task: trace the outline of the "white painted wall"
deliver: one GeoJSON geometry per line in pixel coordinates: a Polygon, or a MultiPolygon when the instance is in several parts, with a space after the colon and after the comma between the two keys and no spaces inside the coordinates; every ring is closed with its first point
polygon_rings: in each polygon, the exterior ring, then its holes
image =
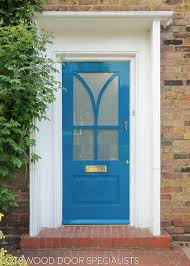
{"type": "MultiPolygon", "coordinates": [[[[159,81],[153,82],[153,78],[158,77],[159,65],[158,59],[159,53],[158,45],[153,45],[155,36],[158,36],[158,29],[159,25],[153,24],[153,17],[139,20],[139,16],[137,15],[138,19],[128,20],[126,15],[123,20],[123,12],[110,16],[107,11],[104,18],[92,20],[93,14],[89,18],[84,14],[82,19],[78,19],[71,16],[70,19],[64,19],[64,15],[56,18],[50,16],[38,18],[39,27],[48,29],[52,31],[54,36],[54,43],[49,49],[48,54],[53,58],[58,60],[59,56],[63,55],[66,61],[83,61],[87,60],[100,61],[109,60],[107,61],[131,60],[131,120],[132,124],[131,129],[131,154],[130,177],[131,181],[130,190],[130,218],[131,224],[137,227],[150,228],[156,236],[160,234],[159,205],[155,202],[160,199],[159,188],[160,170],[158,162],[160,157],[160,150],[159,143],[155,143],[158,139],[160,132],[158,123],[159,109],[158,93],[159,81]]],[[[53,105],[49,107],[48,114],[51,121],[43,121],[38,124],[40,130],[36,134],[37,145],[36,152],[43,158],[38,162],[31,166],[30,191],[30,235],[36,235],[42,227],[55,227],[61,225],[62,221],[62,146],[61,123],[61,91],[57,91],[56,101],[53,105]]],[[[56,79],[61,80],[61,71],[56,79]]],[[[58,70],[60,70],[61,64],[57,63],[58,70]]]]}

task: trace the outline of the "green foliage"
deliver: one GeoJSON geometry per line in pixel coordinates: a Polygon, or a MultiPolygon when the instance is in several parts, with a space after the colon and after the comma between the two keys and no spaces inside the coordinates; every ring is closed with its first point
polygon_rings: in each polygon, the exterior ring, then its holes
{"type": "Polygon", "coordinates": [[[0,229],[0,240],[5,238],[5,237],[2,231],[0,229]]]}
{"type": "MultiPolygon", "coordinates": [[[[45,56],[46,47],[50,43],[50,39],[47,33],[39,34],[36,25],[32,22],[31,17],[32,12],[39,9],[41,1],[5,0],[1,1],[1,5],[0,14],[2,18],[1,22],[3,26],[0,29],[0,176],[6,177],[14,175],[16,169],[21,167],[29,162],[29,148],[35,145],[35,140],[30,138],[30,132],[36,128],[34,121],[36,120],[47,119],[45,112],[49,103],[53,102],[54,98],[54,91],[57,86],[54,75],[56,71],[51,60],[45,56]]],[[[32,161],[39,159],[39,155],[32,154],[32,161]]]]}
{"type": "MultiPolygon", "coordinates": [[[[7,253],[7,250],[6,250],[2,248],[0,250],[0,265],[3,266],[26,266],[28,265],[25,258],[24,257],[24,256],[19,257],[19,258],[15,256],[10,255],[12,254],[7,253]]],[[[0,240],[4,239],[5,237],[5,236],[1,230],[0,231],[0,240]]],[[[2,219],[3,216],[4,218],[4,216],[1,212],[0,214],[0,223],[2,219]]]]}
{"type": "Polygon", "coordinates": [[[16,25],[20,23],[21,19],[29,24],[30,24],[32,16],[35,11],[41,11],[42,9],[43,0],[1,0],[0,3],[0,12],[1,24],[4,26],[16,25]]]}
{"type": "Polygon", "coordinates": [[[13,208],[18,207],[17,200],[17,198],[16,193],[10,190],[5,186],[0,186],[0,213],[9,213],[11,212],[13,208]]]}
{"type": "Polygon", "coordinates": [[[28,265],[25,258],[23,257],[25,256],[22,256],[19,258],[8,253],[5,249],[1,248],[0,251],[0,260],[1,266],[26,266],[28,265]]]}

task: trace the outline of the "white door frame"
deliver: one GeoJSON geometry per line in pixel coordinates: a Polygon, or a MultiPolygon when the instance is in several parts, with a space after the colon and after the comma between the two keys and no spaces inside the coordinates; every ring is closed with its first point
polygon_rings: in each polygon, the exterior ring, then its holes
{"type": "MultiPolygon", "coordinates": [[[[130,107],[130,148],[130,164],[130,168],[129,172],[130,182],[129,180],[130,190],[129,188],[130,193],[129,202],[126,202],[126,204],[129,204],[130,216],[129,214],[130,225],[134,226],[136,225],[135,218],[135,213],[137,212],[138,200],[135,193],[135,189],[137,181],[136,180],[135,169],[136,145],[136,141],[134,137],[135,135],[135,115],[136,111],[135,104],[135,96],[138,92],[136,90],[136,84],[138,75],[138,71],[136,68],[136,61],[138,60],[138,56],[137,52],[132,53],[124,52],[114,52],[110,53],[104,52],[99,53],[95,52],[87,52],[89,53],[81,52],[68,52],[70,53],[58,52],[60,53],[55,53],[58,60],[63,57],[65,62],[86,62],[90,61],[97,62],[113,62],[126,61],[130,62],[130,103],[129,101],[130,107]]],[[[59,75],[58,79],[60,82],[62,75],[62,69],[58,63],[59,75]]],[[[59,106],[57,109],[61,109],[63,107],[59,106]]],[[[63,151],[64,153],[64,146],[63,151]]]]}
{"type": "MultiPolygon", "coordinates": [[[[130,117],[131,121],[130,136],[130,147],[132,147],[130,155],[130,225],[137,227],[146,227],[150,228],[154,235],[160,235],[160,21],[171,16],[172,12],[45,12],[43,16],[38,19],[39,28],[47,28],[52,26],[58,34],[55,40],[59,45],[54,45],[48,48],[48,56],[56,61],[62,54],[65,61],[86,61],[90,60],[101,61],[126,61],[131,60],[131,70],[130,117]],[[59,49],[61,33],[60,28],[61,23],[65,23],[66,27],[72,25],[71,29],[77,31],[77,26],[85,27],[86,25],[96,27],[92,20],[101,21],[101,26],[107,23],[106,32],[111,29],[110,23],[116,24],[121,27],[129,24],[133,18],[133,28],[137,22],[137,28],[144,25],[145,29],[150,29],[150,40],[146,41],[147,45],[151,50],[150,61],[145,62],[145,55],[143,50],[138,50],[132,51],[117,49],[109,51],[101,51],[101,47],[96,50],[92,50],[84,51],[84,47],[80,38],[81,49],[69,49],[59,49]],[[150,133],[146,134],[147,131],[139,132],[139,127],[144,127],[150,127],[150,133]],[[149,68],[148,81],[144,80],[147,74],[143,68],[149,68]],[[144,151],[139,152],[139,148],[144,146],[144,151]],[[145,162],[146,156],[152,160],[145,162]],[[149,144],[149,148],[146,149],[146,143],[149,144]],[[146,103],[151,106],[146,108],[146,103]],[[147,178],[146,174],[152,177],[147,178]],[[142,101],[144,106],[142,111],[142,101]],[[149,204],[147,209],[145,204],[149,204]]],[[[51,105],[47,111],[50,121],[46,121],[38,122],[39,132],[35,132],[35,138],[37,142],[35,152],[40,155],[42,159],[30,167],[30,235],[33,236],[39,233],[41,227],[56,227],[62,225],[62,122],[62,95],[61,90],[57,90],[56,95],[56,101],[51,105]]],[[[61,64],[57,62],[56,66],[59,71],[57,75],[57,80],[61,80],[62,76],[61,69],[61,64]]],[[[127,29],[123,28],[123,35],[127,29]]],[[[70,40],[72,41],[72,35],[69,35],[70,40]]],[[[117,33],[114,40],[117,41],[117,33]]],[[[96,29],[100,31],[102,27],[96,29]]],[[[88,40],[88,36],[83,37],[88,40]]],[[[146,39],[147,34],[145,30],[146,39]]]]}

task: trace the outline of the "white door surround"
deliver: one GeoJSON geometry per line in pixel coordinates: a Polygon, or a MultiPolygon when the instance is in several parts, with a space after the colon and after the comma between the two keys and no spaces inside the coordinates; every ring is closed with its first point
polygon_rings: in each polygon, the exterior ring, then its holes
{"type": "MultiPolygon", "coordinates": [[[[154,235],[160,235],[160,22],[164,24],[173,13],[169,11],[149,12],[141,11],[137,12],[45,12],[36,19],[40,30],[44,29],[52,31],[54,36],[53,44],[48,49],[48,56],[55,60],[58,71],[57,78],[60,82],[62,76],[60,59],[63,55],[64,61],[131,61],[130,112],[131,121],[130,138],[130,225],[137,227],[150,228],[154,235]]],[[[30,236],[36,236],[42,227],[56,227],[62,225],[62,118],[62,103],[61,90],[56,91],[56,100],[47,110],[50,120],[38,122],[39,132],[35,132],[36,145],[35,152],[43,158],[30,166],[30,236]]]]}

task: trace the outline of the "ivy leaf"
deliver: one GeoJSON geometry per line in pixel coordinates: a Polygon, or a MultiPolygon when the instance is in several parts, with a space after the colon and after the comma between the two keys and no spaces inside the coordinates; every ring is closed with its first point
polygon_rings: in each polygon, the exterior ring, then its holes
{"type": "Polygon", "coordinates": [[[13,83],[20,84],[22,82],[18,79],[13,79],[8,82],[13,83]]]}
{"type": "Polygon", "coordinates": [[[39,160],[40,159],[42,158],[40,156],[36,154],[32,154],[31,157],[31,161],[34,162],[39,160]]]}
{"type": "Polygon", "coordinates": [[[22,161],[16,158],[14,158],[13,157],[12,162],[16,167],[20,168],[22,165],[23,164],[22,161]]]}
{"type": "Polygon", "coordinates": [[[13,208],[18,207],[17,198],[17,197],[16,193],[8,189],[5,185],[1,185],[0,188],[0,213],[7,213],[11,212],[13,208]]]}

